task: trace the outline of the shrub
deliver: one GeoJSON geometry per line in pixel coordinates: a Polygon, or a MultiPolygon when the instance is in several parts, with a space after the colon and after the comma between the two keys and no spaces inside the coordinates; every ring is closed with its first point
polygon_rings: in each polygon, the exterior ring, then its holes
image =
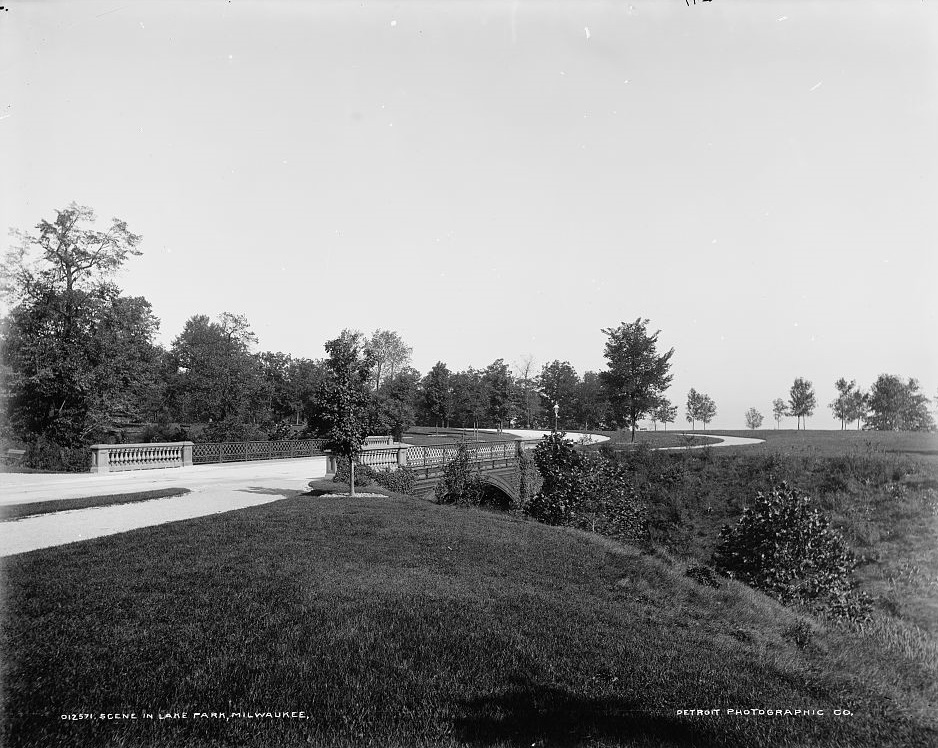
{"type": "Polygon", "coordinates": [[[850,575],[857,562],[841,535],[829,526],[829,521],[812,504],[811,500],[783,482],[766,494],[760,492],[751,506],[747,506],[735,527],[723,526],[714,559],[715,567],[723,573],[759,589],[785,604],[800,603],[826,610],[834,615],[856,616],[863,606],[852,590],[850,575]]]}
{"type": "Polygon", "coordinates": [[[27,444],[23,458],[23,465],[32,469],[62,472],[88,472],[91,464],[90,450],[83,447],[70,447],[61,445],[43,436],[39,436],[36,440],[27,444]]]}
{"type": "Polygon", "coordinates": [[[417,481],[417,474],[412,470],[405,467],[392,470],[387,468],[375,472],[374,481],[381,486],[389,490],[404,494],[412,495],[417,481]]]}
{"type": "MultiPolygon", "coordinates": [[[[355,488],[361,488],[369,486],[375,479],[376,474],[374,469],[369,466],[356,462],[355,467],[355,488]]],[[[347,457],[338,457],[336,465],[336,472],[333,478],[333,482],[349,485],[350,479],[350,463],[347,457]]]]}
{"type": "Polygon", "coordinates": [[[539,521],[554,525],[568,525],[619,538],[647,537],[647,523],[642,505],[630,480],[627,467],[614,459],[576,451],[572,443],[556,432],[544,437],[534,451],[534,461],[542,478],[542,487],[524,508],[527,513],[539,521]]]}
{"type": "Polygon", "coordinates": [[[437,484],[435,490],[435,497],[438,504],[465,504],[478,505],[482,502],[484,491],[481,476],[478,468],[472,464],[468,447],[463,443],[459,443],[455,457],[446,465],[443,476],[437,484]]]}

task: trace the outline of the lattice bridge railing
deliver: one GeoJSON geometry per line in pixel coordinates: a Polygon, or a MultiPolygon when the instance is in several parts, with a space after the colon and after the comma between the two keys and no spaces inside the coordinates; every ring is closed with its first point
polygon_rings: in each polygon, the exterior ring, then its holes
{"type": "Polygon", "coordinates": [[[258,441],[210,443],[197,443],[193,445],[193,464],[219,463],[262,460],[300,458],[323,454],[322,448],[326,441],[325,439],[309,439],[306,440],[258,441]]]}

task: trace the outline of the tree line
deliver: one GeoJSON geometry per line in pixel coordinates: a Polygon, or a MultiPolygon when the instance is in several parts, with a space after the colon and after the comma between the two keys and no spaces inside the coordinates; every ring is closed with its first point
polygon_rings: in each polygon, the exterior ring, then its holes
{"type": "MultiPolygon", "coordinates": [[[[14,231],[15,246],[3,260],[0,288],[9,310],[0,323],[0,395],[3,399],[2,437],[8,442],[46,442],[64,447],[79,447],[100,441],[193,439],[208,441],[279,438],[323,432],[334,420],[336,407],[354,407],[366,431],[400,436],[411,425],[466,428],[630,429],[633,437],[640,420],[673,424],[678,410],[665,396],[672,379],[670,368],[674,349],[658,353],[658,332],[649,331],[649,320],[640,318],[604,330],[606,369],[580,373],[567,361],[556,359],[538,367],[530,355],[510,364],[500,357],[487,366],[456,371],[440,360],[424,375],[411,365],[412,350],[396,331],[378,329],[369,334],[345,329],[325,345],[326,357],[314,360],[281,352],[255,351],[257,339],[244,315],[226,312],[213,319],[203,314],[192,315],[167,349],[154,342],[160,324],[146,298],[125,296],[113,281],[114,273],[139,252],[140,239],[118,218],[101,230],[93,210],[73,203],[29,232],[14,231]],[[335,389],[341,368],[353,373],[344,393],[335,389]]],[[[933,428],[918,382],[883,375],[866,394],[844,380],[838,382],[839,397],[831,406],[844,423],[862,419],[867,428],[933,428]]],[[[712,398],[691,388],[687,398],[686,421],[708,425],[717,412],[712,398]]],[[[775,415],[809,416],[815,407],[813,389],[806,382],[775,415]]]]}

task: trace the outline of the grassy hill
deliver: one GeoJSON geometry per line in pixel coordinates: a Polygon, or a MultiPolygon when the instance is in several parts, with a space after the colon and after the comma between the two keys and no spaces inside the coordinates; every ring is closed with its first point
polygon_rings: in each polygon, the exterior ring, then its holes
{"type": "Polygon", "coordinates": [[[935,714],[938,658],[934,650],[894,635],[874,637],[821,626],[732,581],[713,589],[686,577],[686,565],[662,552],[622,545],[596,536],[473,509],[443,507],[401,496],[353,501],[296,495],[277,503],[11,557],[4,564],[2,744],[9,746],[215,746],[219,745],[438,746],[478,745],[923,746],[938,744],[935,714]],[[136,713],[134,720],[66,720],[62,714],[136,713]],[[725,710],[824,710],[822,715],[727,714],[725,710]],[[230,717],[247,712],[304,712],[307,718],[230,717]],[[717,715],[686,716],[677,712],[692,709],[721,710],[717,715]]]}

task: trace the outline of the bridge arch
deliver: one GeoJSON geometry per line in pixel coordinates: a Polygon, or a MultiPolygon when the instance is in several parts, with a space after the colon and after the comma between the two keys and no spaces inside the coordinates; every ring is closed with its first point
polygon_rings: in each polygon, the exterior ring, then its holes
{"type": "Polygon", "coordinates": [[[497,473],[482,473],[482,480],[483,487],[486,492],[487,503],[508,508],[516,504],[519,500],[519,496],[517,488],[504,476],[497,473]]]}

